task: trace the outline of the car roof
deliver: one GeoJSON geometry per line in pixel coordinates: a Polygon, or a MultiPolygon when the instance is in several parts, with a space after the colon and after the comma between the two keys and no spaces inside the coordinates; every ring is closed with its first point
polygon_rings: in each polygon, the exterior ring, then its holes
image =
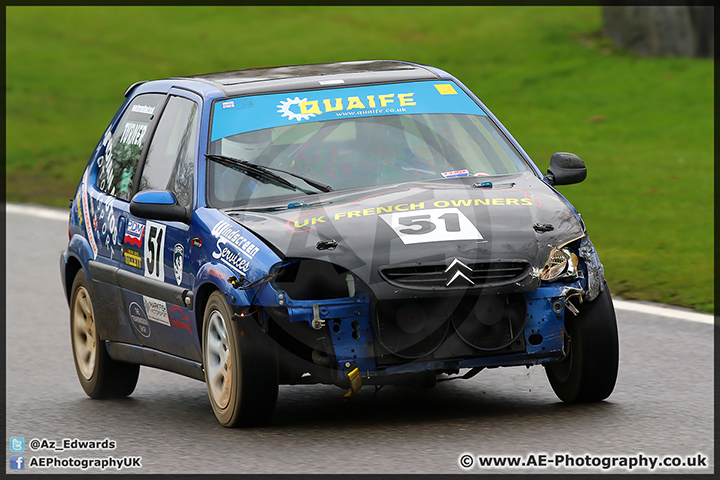
{"type": "Polygon", "coordinates": [[[249,94],[315,89],[321,87],[399,82],[440,78],[443,72],[432,67],[407,62],[384,60],[358,61],[255,68],[177,77],[178,80],[192,80],[199,81],[212,85],[228,97],[249,94]]]}

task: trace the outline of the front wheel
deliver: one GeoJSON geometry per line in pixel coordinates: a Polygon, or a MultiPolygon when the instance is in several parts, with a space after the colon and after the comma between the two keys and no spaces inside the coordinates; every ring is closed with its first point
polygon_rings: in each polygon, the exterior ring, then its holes
{"type": "Polygon", "coordinates": [[[606,284],[604,289],[595,300],[585,305],[577,316],[566,316],[566,356],[560,361],[545,364],[546,372],[550,383],[555,393],[563,402],[570,403],[593,402],[604,400],[613,392],[618,372],[619,354],[618,335],[616,317],[608,287],[606,284]]]}
{"type": "Polygon", "coordinates": [[[203,356],[205,377],[208,393],[214,413],[222,425],[227,427],[246,426],[261,426],[270,422],[276,403],[278,391],[278,364],[276,347],[268,335],[262,332],[253,315],[236,320],[232,318],[232,313],[221,292],[214,292],[209,298],[204,314],[203,331],[203,356]]]}
{"type": "Polygon", "coordinates": [[[139,365],[115,361],[110,358],[99,335],[93,304],[85,274],[81,269],[76,275],[71,290],[70,317],[71,337],[75,367],[82,387],[87,395],[92,398],[118,398],[128,396],[134,391],[139,375],[139,365]]]}

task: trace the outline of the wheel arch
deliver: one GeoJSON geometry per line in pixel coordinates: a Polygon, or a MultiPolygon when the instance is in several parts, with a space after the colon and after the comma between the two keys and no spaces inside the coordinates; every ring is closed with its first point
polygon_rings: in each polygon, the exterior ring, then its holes
{"type": "Polygon", "coordinates": [[[205,309],[211,294],[216,291],[221,291],[219,287],[213,283],[208,282],[203,284],[197,289],[197,293],[195,295],[195,307],[196,315],[195,313],[196,330],[198,333],[198,339],[202,347],[203,343],[203,325],[205,309]]]}
{"type": "Polygon", "coordinates": [[[87,239],[80,235],[76,234],[71,237],[67,250],[62,256],[61,263],[61,274],[65,275],[62,279],[64,283],[66,300],[69,306],[72,293],[72,287],[75,277],[80,270],[84,269],[87,278],[90,280],[90,275],[87,268],[88,262],[94,258],[93,252],[87,239]]]}
{"type": "Polygon", "coordinates": [[[70,304],[72,293],[72,286],[75,278],[77,274],[82,268],[82,264],[77,258],[73,256],[69,256],[66,263],[64,274],[65,292],[66,300],[70,306],[70,304]]]}

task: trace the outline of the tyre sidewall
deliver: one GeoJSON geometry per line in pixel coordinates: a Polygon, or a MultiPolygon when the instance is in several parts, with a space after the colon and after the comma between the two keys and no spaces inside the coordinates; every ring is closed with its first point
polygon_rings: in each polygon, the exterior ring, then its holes
{"type": "Polygon", "coordinates": [[[555,393],[564,402],[573,403],[604,400],[612,393],[617,378],[619,354],[617,322],[609,290],[606,284],[604,289],[598,297],[583,308],[578,316],[566,316],[566,329],[570,339],[570,351],[568,357],[558,362],[546,364],[546,373],[555,393]],[[562,370],[568,366],[562,362],[571,362],[567,377],[562,370]]]}
{"type": "Polygon", "coordinates": [[[73,359],[77,375],[82,387],[86,394],[92,398],[99,398],[99,376],[101,358],[104,351],[100,346],[100,339],[98,333],[97,318],[94,312],[94,307],[87,280],[84,272],[80,270],[73,281],[70,308],[70,327],[71,341],[73,352],[73,359]],[[88,380],[81,372],[76,354],[75,335],[74,336],[75,322],[75,315],[76,297],[81,286],[87,291],[94,324],[95,359],[91,376],[88,380]]]}
{"type": "Polygon", "coordinates": [[[120,398],[128,396],[134,391],[139,375],[139,365],[135,364],[116,361],[111,359],[104,345],[104,341],[99,334],[100,330],[91,291],[84,271],[80,270],[74,278],[71,292],[70,315],[71,341],[73,352],[73,358],[78,378],[85,393],[90,397],[95,399],[108,398],[120,398]],[[81,286],[88,292],[88,298],[94,322],[95,360],[90,378],[86,379],[81,372],[76,355],[74,329],[75,314],[74,316],[75,300],[81,286]]]}
{"type": "Polygon", "coordinates": [[[242,370],[241,357],[236,336],[237,332],[233,324],[231,311],[220,292],[215,292],[209,298],[203,318],[203,362],[207,365],[207,342],[210,316],[215,310],[221,315],[228,337],[232,369],[231,376],[232,386],[228,403],[225,408],[220,407],[213,396],[208,377],[208,369],[204,369],[207,388],[213,411],[222,425],[230,427],[238,425],[240,410],[241,374],[242,370]]]}

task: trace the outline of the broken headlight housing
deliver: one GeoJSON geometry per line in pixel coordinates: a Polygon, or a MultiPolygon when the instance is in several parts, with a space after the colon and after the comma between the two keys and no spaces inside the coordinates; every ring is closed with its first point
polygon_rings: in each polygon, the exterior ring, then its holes
{"type": "Polygon", "coordinates": [[[577,255],[572,252],[568,247],[554,248],[551,252],[548,260],[542,270],[540,277],[543,282],[552,282],[565,279],[576,279],[578,276],[578,267],[579,261],[577,255]]]}

